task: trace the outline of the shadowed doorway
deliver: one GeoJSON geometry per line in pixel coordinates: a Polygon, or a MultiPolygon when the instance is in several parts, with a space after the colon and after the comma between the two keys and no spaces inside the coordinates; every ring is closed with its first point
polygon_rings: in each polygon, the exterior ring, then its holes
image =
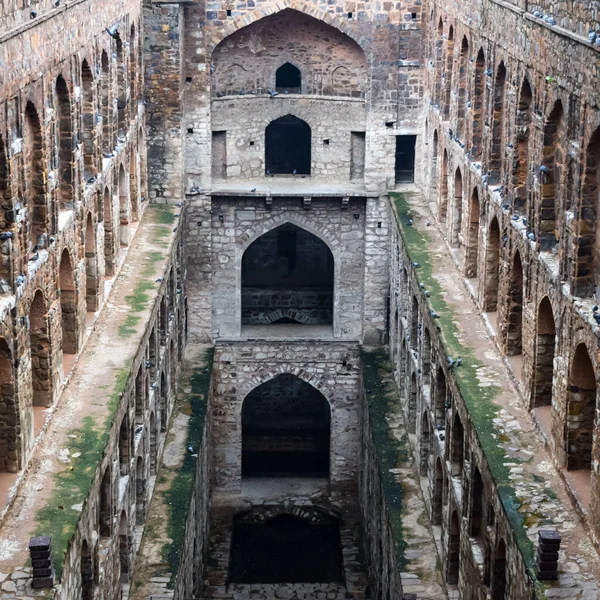
{"type": "Polygon", "coordinates": [[[267,175],[287,174],[310,175],[311,169],[311,128],[306,122],[291,115],[287,115],[273,121],[267,126],[265,134],[265,167],[267,175]]]}

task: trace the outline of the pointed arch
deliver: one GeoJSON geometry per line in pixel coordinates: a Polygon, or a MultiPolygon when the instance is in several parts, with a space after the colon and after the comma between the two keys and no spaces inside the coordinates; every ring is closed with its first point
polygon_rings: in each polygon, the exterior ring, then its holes
{"type": "Polygon", "coordinates": [[[127,119],[127,63],[126,65],[127,58],[124,51],[123,42],[118,32],[114,37],[116,43],[117,75],[117,135],[120,137],[126,135],[127,119]]]}
{"type": "MultiPolygon", "coordinates": [[[[15,218],[13,204],[10,192],[8,161],[3,136],[0,134],[0,205],[2,209],[0,223],[0,232],[11,231],[15,218]]],[[[0,242],[0,280],[2,280],[2,289],[0,293],[5,293],[6,290],[12,291],[13,276],[12,255],[12,251],[14,242],[9,239],[0,242]]]]}
{"type": "Polygon", "coordinates": [[[277,69],[275,77],[276,77],[276,90],[280,92],[289,93],[301,93],[302,80],[300,68],[288,62],[286,62],[277,69]]]}
{"type": "Polygon", "coordinates": [[[166,377],[164,372],[161,372],[160,379],[160,386],[159,390],[161,429],[161,433],[165,433],[167,431],[168,419],[168,395],[167,382],[166,377]]]}
{"type": "Polygon", "coordinates": [[[83,59],[81,67],[81,105],[83,145],[84,169],[84,177],[86,181],[97,175],[97,156],[95,138],[96,124],[95,96],[94,91],[95,85],[93,73],[86,59],[83,59]]]}
{"type": "Polygon", "coordinates": [[[475,464],[471,481],[470,492],[470,504],[469,527],[469,534],[475,538],[479,538],[482,534],[483,530],[483,500],[484,488],[481,473],[478,466],[475,464]]]}
{"type": "Polygon", "coordinates": [[[500,183],[502,178],[502,173],[505,141],[504,138],[504,117],[505,89],[507,72],[504,63],[501,61],[497,68],[493,92],[492,118],[491,131],[491,138],[489,164],[489,184],[495,184],[500,183]]]}
{"type": "Polygon", "coordinates": [[[460,565],[460,522],[457,511],[454,510],[451,516],[448,533],[448,542],[446,560],[446,580],[448,585],[458,585],[459,581],[460,565]]]}
{"type": "Polygon", "coordinates": [[[81,600],[93,600],[94,592],[94,571],[92,555],[88,544],[86,540],[83,540],[81,545],[80,554],[80,562],[81,596],[81,600]]]}
{"type": "Polygon", "coordinates": [[[595,416],[598,406],[598,386],[596,380],[596,373],[587,346],[581,342],[576,348],[573,356],[569,372],[566,419],[564,426],[567,461],[567,470],[590,470],[592,462],[592,451],[595,434],[595,416]]]}
{"type": "Polygon", "coordinates": [[[121,584],[125,584],[129,583],[131,548],[131,538],[129,532],[127,514],[124,509],[121,513],[119,523],[119,547],[120,581],[121,584]]]}
{"type": "Polygon", "coordinates": [[[157,473],[157,456],[158,452],[157,447],[157,431],[156,420],[154,411],[150,413],[149,430],[149,451],[150,463],[149,467],[150,476],[155,476],[157,473]]]}
{"type": "Polygon", "coordinates": [[[142,456],[138,456],[136,462],[136,483],[135,487],[136,499],[136,525],[143,525],[145,521],[146,497],[146,481],[144,461],[142,456]]]}
{"type": "Polygon", "coordinates": [[[73,140],[72,111],[71,102],[69,90],[66,82],[62,75],[58,75],[56,82],[57,115],[58,131],[58,184],[59,206],[60,210],[73,210],[74,190],[73,163],[74,165],[73,152],[74,145],[73,140]]]}
{"type": "Polygon", "coordinates": [[[95,231],[91,212],[89,212],[86,220],[85,241],[86,284],[86,308],[88,312],[94,312],[98,310],[99,306],[99,297],[101,277],[99,271],[95,231]]]}
{"type": "Polygon", "coordinates": [[[465,140],[465,125],[467,94],[467,79],[469,59],[469,43],[467,37],[463,35],[460,51],[458,69],[458,83],[457,106],[457,118],[456,135],[461,140],[465,140]]]}
{"type": "Polygon", "coordinates": [[[513,189],[514,207],[520,214],[528,216],[528,200],[529,144],[532,114],[532,91],[527,77],[522,82],[518,103],[516,122],[516,148],[513,154],[513,164],[512,181],[513,189]]]}
{"type": "Polygon", "coordinates": [[[433,133],[432,141],[431,168],[431,175],[430,186],[432,190],[437,190],[438,182],[438,176],[439,146],[438,133],[436,128],[433,133]]]}
{"type": "Polygon", "coordinates": [[[429,472],[429,458],[431,450],[430,445],[430,426],[428,413],[425,411],[422,416],[420,443],[420,475],[423,477],[427,477],[429,472]]]}
{"type": "Polygon", "coordinates": [[[479,48],[475,64],[473,95],[471,102],[472,125],[471,140],[471,155],[474,160],[480,160],[482,156],[484,141],[485,93],[485,54],[483,48],[479,48]]]}
{"type": "Polygon", "coordinates": [[[438,212],[438,218],[440,222],[445,223],[447,217],[448,195],[448,154],[446,149],[444,149],[442,163],[442,167],[440,179],[440,190],[438,212]]]}
{"type": "Polygon", "coordinates": [[[113,526],[113,498],[111,476],[111,465],[107,464],[101,481],[100,490],[99,510],[98,514],[99,518],[99,533],[101,537],[108,537],[112,534],[113,526]]]}
{"type": "Polygon", "coordinates": [[[510,277],[510,284],[508,298],[506,326],[506,355],[511,356],[520,355],[522,352],[522,324],[523,302],[524,291],[523,288],[524,283],[523,270],[520,252],[517,250],[514,255],[510,277]]]}
{"type": "Polygon", "coordinates": [[[104,250],[105,272],[106,276],[110,277],[115,274],[116,266],[115,261],[116,257],[115,252],[115,227],[113,215],[112,198],[108,186],[104,188],[103,206],[104,238],[104,250]]]}
{"type": "Polygon", "coordinates": [[[551,250],[559,240],[559,233],[557,223],[557,215],[561,212],[560,199],[560,192],[564,159],[563,145],[566,137],[566,131],[563,106],[561,101],[557,99],[545,124],[544,131],[544,141],[542,165],[543,169],[540,173],[541,202],[539,232],[540,246],[542,250],[551,250]]]}
{"type": "Polygon", "coordinates": [[[65,248],[62,254],[59,269],[59,280],[62,330],[62,348],[63,354],[74,354],[78,351],[79,339],[79,334],[76,287],[73,275],[74,271],[69,251],[65,248]]]}
{"type": "Polygon", "coordinates": [[[465,456],[464,448],[465,440],[464,442],[465,433],[461,418],[457,412],[454,417],[452,428],[451,453],[451,466],[452,470],[451,475],[454,477],[462,477],[463,473],[465,456]]]}
{"type": "Polygon", "coordinates": [[[53,397],[53,378],[52,374],[53,356],[48,320],[46,299],[42,291],[38,289],[35,293],[29,310],[29,332],[32,372],[33,406],[51,406],[53,397]]]}
{"type": "Polygon", "coordinates": [[[16,473],[20,467],[21,459],[21,419],[15,386],[14,370],[11,350],[5,338],[0,338],[0,398],[3,404],[3,410],[0,414],[0,429],[2,433],[4,442],[0,448],[0,472],[7,472],[16,473]]]}
{"type": "Polygon", "coordinates": [[[494,558],[491,586],[491,596],[492,600],[505,600],[506,594],[506,545],[503,539],[501,538],[496,547],[494,558]]]}
{"type": "Polygon", "coordinates": [[[28,211],[29,238],[27,242],[29,250],[38,243],[41,235],[47,231],[49,214],[46,196],[46,191],[43,140],[40,120],[37,110],[31,102],[27,102],[25,112],[23,137],[24,141],[23,159],[25,175],[26,203],[28,211]]]}
{"type": "Polygon", "coordinates": [[[454,192],[452,214],[452,221],[450,235],[450,243],[455,246],[462,246],[462,224],[463,202],[463,180],[460,168],[457,168],[454,175],[454,192]]]}
{"type": "Polygon", "coordinates": [[[441,101],[442,91],[442,81],[443,59],[444,49],[443,26],[443,22],[440,17],[437,28],[437,34],[435,40],[435,83],[433,100],[435,104],[439,105],[441,101]]]}
{"type": "Polygon", "coordinates": [[[478,260],[479,242],[480,220],[480,207],[478,189],[474,186],[470,199],[468,241],[466,250],[465,271],[467,278],[477,277],[478,273],[478,260]]]}
{"type": "Polygon", "coordinates": [[[544,406],[551,406],[553,394],[553,370],[556,342],[556,330],[553,310],[549,299],[546,295],[541,301],[538,307],[537,318],[537,328],[535,346],[535,362],[533,372],[533,385],[532,408],[536,408],[544,406]]]}
{"type": "Polygon", "coordinates": [[[119,226],[120,240],[120,246],[125,247],[129,245],[131,233],[130,232],[130,225],[131,207],[126,173],[123,164],[120,163],[118,175],[118,186],[119,208],[120,228],[119,226]]]}
{"type": "Polygon", "coordinates": [[[436,427],[443,426],[445,425],[446,417],[447,387],[446,378],[443,367],[438,366],[435,385],[435,405],[434,407],[436,427]]]}
{"type": "Polygon", "coordinates": [[[114,141],[111,128],[111,109],[112,105],[110,99],[110,94],[111,82],[109,61],[107,52],[102,49],[101,60],[100,93],[100,105],[102,121],[102,141],[101,143],[103,152],[110,152],[114,146],[114,141]]]}
{"type": "Polygon", "coordinates": [[[443,505],[444,472],[441,459],[438,455],[435,464],[435,475],[432,499],[432,521],[433,525],[441,525],[442,521],[443,505]]]}
{"type": "Polygon", "coordinates": [[[454,55],[454,32],[453,27],[451,24],[446,42],[445,57],[445,68],[442,77],[444,80],[443,104],[442,109],[445,121],[449,119],[450,113],[452,82],[454,55]]]}
{"type": "Polygon", "coordinates": [[[498,304],[498,295],[500,275],[500,230],[497,218],[493,217],[488,228],[487,237],[485,265],[485,289],[484,306],[486,312],[496,312],[498,304]]]}
{"type": "Polygon", "coordinates": [[[291,373],[281,373],[253,389],[243,400],[241,414],[242,446],[242,477],[268,476],[272,477],[299,476],[328,477],[330,465],[331,408],[328,401],[318,389],[291,373]]]}
{"type": "Polygon", "coordinates": [[[265,173],[274,175],[287,174],[310,175],[311,171],[311,129],[308,123],[293,115],[289,114],[270,122],[265,131],[265,173]]]}
{"type": "Polygon", "coordinates": [[[137,57],[137,47],[136,28],[134,23],[130,26],[129,45],[130,58],[129,62],[130,84],[130,96],[131,102],[135,110],[138,100],[137,96],[138,94],[138,69],[139,67],[137,57]]]}

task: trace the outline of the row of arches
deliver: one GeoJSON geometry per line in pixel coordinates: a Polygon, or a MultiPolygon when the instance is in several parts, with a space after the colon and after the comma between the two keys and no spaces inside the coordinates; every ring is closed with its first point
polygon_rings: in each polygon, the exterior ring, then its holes
{"type": "Polygon", "coordinates": [[[118,551],[113,557],[114,564],[111,569],[101,568],[102,572],[116,572],[121,585],[129,585],[134,559],[134,542],[146,520],[148,504],[157,474],[160,453],[164,447],[173,400],[177,390],[178,366],[187,335],[187,322],[184,305],[176,298],[176,288],[181,284],[177,261],[166,277],[169,282],[164,294],[157,301],[158,308],[146,342],[137,361],[139,366],[122,400],[125,409],[117,422],[117,443],[114,447],[113,454],[105,459],[98,472],[97,502],[88,503],[89,510],[97,511],[91,515],[92,527],[99,535],[93,548],[89,541],[96,536],[84,534],[81,544],[80,581],[82,598],[93,598],[96,585],[107,585],[98,578],[98,564],[111,554],[100,553],[101,549],[116,540],[118,551]],[[125,487],[129,492],[119,493],[125,487]]]}
{"type": "MultiPolygon", "coordinates": [[[[83,59],[74,73],[61,72],[53,82],[49,99],[42,103],[32,93],[26,96],[16,125],[8,124],[3,130],[16,130],[22,143],[22,152],[8,159],[6,148],[12,141],[0,129],[0,194],[3,200],[0,216],[0,228],[17,234],[1,243],[0,278],[6,282],[4,289],[13,286],[15,277],[26,271],[27,262],[36,251],[49,248],[51,240],[63,226],[65,219],[60,213],[73,211],[76,202],[82,200],[101,174],[106,172],[104,160],[113,156],[126,141],[130,123],[138,114],[130,107],[138,101],[141,56],[136,28],[132,24],[125,42],[117,32],[114,38],[115,47],[102,50],[95,65],[89,57],[83,59]],[[45,125],[49,115],[54,117],[49,128],[45,125]],[[23,210],[27,213],[26,219],[22,219],[23,210]]],[[[145,187],[144,163],[132,152],[130,169],[137,181],[130,182],[135,212],[139,212],[138,205],[139,190],[145,187]],[[138,172],[143,182],[137,183],[138,172]]],[[[119,182],[119,197],[123,194],[124,183],[119,182]]]]}
{"type": "MultiPolygon", "coordinates": [[[[452,24],[446,29],[441,18],[438,23],[434,47],[436,84],[432,86],[432,104],[439,106],[442,118],[451,122],[451,139],[456,140],[469,160],[481,164],[480,173],[487,186],[499,186],[503,204],[508,204],[512,212],[527,220],[529,230],[534,233],[538,250],[556,252],[558,247],[574,245],[574,253],[570,256],[571,266],[564,259],[561,267],[570,278],[575,295],[586,297],[592,296],[599,281],[600,243],[596,234],[600,155],[600,117],[589,121],[597,123],[580,139],[582,172],[578,172],[576,159],[569,158],[568,145],[570,132],[567,109],[571,105],[559,90],[553,90],[542,128],[534,124],[542,115],[540,104],[542,95],[534,89],[528,73],[522,74],[514,92],[517,96],[516,111],[512,117],[507,108],[510,79],[507,64],[501,59],[492,65],[483,48],[472,49],[467,34],[462,37],[459,47],[455,52],[455,32],[452,24]],[[576,223],[572,241],[567,230],[567,211],[574,215],[576,223]],[[458,80],[453,86],[453,72],[458,80]],[[453,95],[449,92],[455,88],[459,91],[453,95]]],[[[439,218],[445,220],[448,186],[444,179],[448,174],[447,150],[443,150],[442,177],[437,182],[438,138],[436,130],[434,134],[432,158],[434,163],[432,187],[440,186],[439,218]]],[[[455,191],[455,199],[461,195],[455,191]]]]}

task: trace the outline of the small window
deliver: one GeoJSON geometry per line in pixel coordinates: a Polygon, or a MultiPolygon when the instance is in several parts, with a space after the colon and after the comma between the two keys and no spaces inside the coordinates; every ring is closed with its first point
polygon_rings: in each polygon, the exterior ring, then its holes
{"type": "Polygon", "coordinates": [[[301,74],[299,69],[290,63],[286,63],[276,70],[276,90],[281,93],[301,93],[301,74]]]}
{"type": "Polygon", "coordinates": [[[347,17],[349,18],[347,19],[351,19],[353,18],[353,14],[352,12],[348,12],[347,17]]]}
{"type": "Polygon", "coordinates": [[[228,17],[232,16],[232,12],[231,9],[227,9],[226,12],[227,17],[228,17]]]}

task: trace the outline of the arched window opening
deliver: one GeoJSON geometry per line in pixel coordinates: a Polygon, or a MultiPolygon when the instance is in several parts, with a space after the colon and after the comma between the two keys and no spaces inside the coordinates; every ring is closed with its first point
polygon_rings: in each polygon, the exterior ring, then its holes
{"type": "Polygon", "coordinates": [[[506,546],[504,540],[501,539],[496,548],[493,569],[491,587],[491,596],[492,600],[505,600],[506,594],[506,546]]]}
{"type": "Polygon", "coordinates": [[[553,363],[554,365],[556,330],[552,307],[550,301],[547,296],[541,300],[538,311],[536,345],[535,348],[535,365],[533,374],[534,380],[534,386],[532,406],[535,408],[546,406],[551,406],[552,401],[553,383],[553,363]]]}
{"type": "Polygon", "coordinates": [[[311,385],[291,374],[282,374],[256,388],[246,396],[242,409],[242,477],[329,477],[330,425],[331,420],[329,404],[323,395],[311,385]]]}
{"type": "Polygon", "coordinates": [[[433,490],[432,509],[432,521],[433,525],[441,525],[442,521],[443,505],[444,474],[441,459],[439,456],[436,460],[435,473],[435,478],[433,490]]]}
{"type": "Polygon", "coordinates": [[[567,470],[591,470],[592,452],[594,435],[595,415],[597,407],[597,395],[595,371],[589,354],[586,345],[581,343],[576,348],[571,365],[567,398],[566,424],[565,429],[566,434],[567,470]]]}
{"type": "Polygon", "coordinates": [[[480,48],[476,59],[474,80],[473,97],[471,101],[472,127],[472,142],[471,155],[474,160],[479,160],[482,156],[484,137],[485,94],[485,55],[483,49],[480,48]]]}
{"type": "Polygon", "coordinates": [[[437,35],[435,41],[435,69],[436,71],[434,81],[435,79],[434,98],[434,103],[439,105],[442,93],[442,85],[443,57],[444,44],[443,33],[443,20],[440,18],[437,29],[437,35]]]}
{"type": "Polygon", "coordinates": [[[452,514],[450,524],[448,538],[447,561],[447,575],[446,579],[448,585],[458,585],[460,568],[460,524],[457,511],[455,510],[452,514]]]}
{"type": "Polygon", "coordinates": [[[285,63],[276,70],[276,91],[284,93],[301,93],[301,73],[299,69],[290,63],[285,63]]]}
{"type": "Polygon", "coordinates": [[[470,521],[469,525],[470,531],[470,535],[476,538],[480,537],[482,533],[483,509],[483,483],[480,471],[477,465],[475,466],[471,486],[470,521]]]}
{"type": "Polygon", "coordinates": [[[131,442],[130,437],[131,433],[129,425],[129,419],[127,413],[122,420],[119,432],[119,457],[120,475],[125,476],[129,474],[131,453],[131,442]]]}
{"type": "MultiPolygon", "coordinates": [[[[9,189],[9,171],[5,145],[2,137],[0,134],[0,232],[10,231],[16,217],[9,189]]],[[[0,242],[0,294],[11,293],[12,291],[13,272],[11,255],[14,242],[9,239],[0,242]]]]}
{"type": "Polygon", "coordinates": [[[119,170],[118,188],[119,196],[119,208],[120,226],[119,230],[120,234],[120,246],[125,247],[129,245],[130,239],[130,200],[128,190],[127,179],[123,165],[121,163],[119,170]]]}
{"type": "Polygon", "coordinates": [[[88,544],[86,540],[83,540],[81,547],[81,563],[80,567],[81,587],[81,600],[92,600],[94,595],[94,572],[92,556],[88,544]]]}
{"type": "Polygon", "coordinates": [[[522,323],[523,301],[523,272],[520,254],[517,250],[515,253],[511,275],[508,301],[507,320],[506,347],[506,352],[508,356],[514,356],[522,354],[522,323]]]}
{"type": "Polygon", "coordinates": [[[102,479],[100,489],[99,518],[99,532],[101,537],[109,537],[112,533],[113,524],[112,511],[113,513],[112,505],[111,472],[110,465],[105,470],[102,479]]]}
{"type": "Polygon", "coordinates": [[[90,67],[87,60],[83,60],[81,68],[81,75],[82,87],[81,101],[83,144],[84,170],[84,177],[86,181],[97,175],[97,156],[95,142],[96,120],[94,90],[94,78],[90,67]]]}
{"type": "Polygon", "coordinates": [[[115,249],[114,224],[112,204],[112,198],[108,187],[104,189],[103,211],[104,233],[104,250],[105,272],[106,276],[110,277],[114,276],[116,268],[115,260],[116,258],[115,249]]]}
{"type": "Polygon", "coordinates": [[[143,366],[140,366],[137,373],[135,383],[135,412],[136,424],[143,424],[144,420],[144,411],[146,403],[146,395],[147,387],[144,375],[143,366]]]}
{"type": "Polygon", "coordinates": [[[59,75],[56,82],[58,137],[58,174],[59,192],[60,210],[73,210],[73,205],[74,194],[73,185],[73,151],[72,114],[70,96],[67,85],[63,77],[59,75]]]}
{"type": "Polygon", "coordinates": [[[452,431],[451,464],[452,470],[451,475],[454,477],[462,477],[464,465],[464,428],[458,414],[456,412],[453,424],[452,431]]]}
{"type": "Polygon", "coordinates": [[[50,342],[46,301],[42,292],[38,290],[35,294],[30,309],[29,319],[30,323],[30,346],[32,369],[33,406],[51,406],[53,393],[51,363],[52,351],[50,342]]]}
{"type": "Polygon", "coordinates": [[[333,324],[334,259],[330,249],[320,238],[290,223],[286,223],[262,235],[247,248],[242,259],[242,325],[289,323],[317,325],[333,324]]]}
{"type": "Polygon", "coordinates": [[[129,583],[131,545],[126,513],[124,509],[121,514],[119,525],[119,547],[120,569],[120,580],[121,584],[125,584],[129,583]]]}
{"type": "Polygon", "coordinates": [[[542,166],[539,175],[541,188],[541,204],[539,233],[541,250],[550,250],[556,246],[559,236],[556,217],[561,211],[560,200],[561,174],[563,169],[564,159],[563,147],[566,137],[564,113],[561,101],[557,99],[544,127],[544,142],[542,166]]]}
{"type": "Polygon", "coordinates": [[[166,379],[164,372],[160,376],[160,405],[161,427],[161,431],[162,433],[166,432],[168,423],[168,410],[167,395],[168,393],[166,379]]]}
{"type": "Polygon", "coordinates": [[[149,445],[150,455],[150,476],[155,476],[157,473],[157,436],[156,421],[154,412],[152,412],[150,416],[150,425],[149,423],[150,433],[149,437],[150,439],[149,445]]]}
{"type": "Polygon", "coordinates": [[[3,434],[3,444],[0,448],[0,472],[7,472],[16,473],[20,465],[20,416],[17,404],[14,386],[14,377],[12,353],[5,339],[0,338],[0,395],[3,405],[3,410],[0,414],[0,429],[3,434]]]}
{"type": "Polygon", "coordinates": [[[447,391],[446,378],[442,367],[440,366],[437,371],[435,390],[435,412],[436,428],[444,427],[446,414],[447,391]]]}
{"type": "Polygon", "coordinates": [[[117,108],[118,112],[117,117],[118,133],[118,137],[124,137],[126,133],[127,121],[127,93],[126,62],[126,58],[123,47],[123,43],[118,33],[115,36],[117,60],[117,108]]]}
{"type": "Polygon", "coordinates": [[[415,433],[416,431],[417,412],[418,394],[418,389],[416,377],[416,374],[413,372],[411,376],[411,386],[408,407],[408,433],[415,433]]]}
{"type": "Polygon", "coordinates": [[[48,225],[48,209],[46,199],[45,172],[42,131],[37,111],[32,103],[28,102],[26,106],[24,124],[24,144],[23,163],[25,172],[26,192],[26,201],[28,212],[29,238],[28,245],[29,249],[36,245],[45,246],[44,240],[48,225]]]}
{"type": "Polygon", "coordinates": [[[461,44],[461,47],[459,61],[459,71],[458,76],[459,82],[459,86],[457,98],[457,128],[456,135],[461,140],[465,140],[465,122],[467,95],[467,77],[469,49],[469,44],[467,38],[463,37],[461,44]]]}
{"type": "Polygon", "coordinates": [[[575,263],[574,294],[581,297],[591,297],[600,283],[600,276],[598,266],[600,262],[600,234],[596,224],[598,208],[598,190],[600,186],[600,126],[592,136],[586,150],[582,191],[581,205],[577,218],[579,222],[577,230],[577,254],[575,263]]]}
{"type": "Polygon", "coordinates": [[[234,517],[230,568],[228,580],[233,583],[256,584],[279,584],[343,582],[343,575],[340,530],[338,518],[312,510],[305,518],[306,510],[297,514],[282,513],[266,519],[263,513],[255,514],[255,511],[249,511],[234,517]]]}
{"type": "Polygon", "coordinates": [[[144,462],[141,456],[138,456],[136,463],[136,525],[143,525],[145,521],[146,489],[146,484],[144,462]]]}
{"type": "Polygon", "coordinates": [[[448,201],[448,155],[446,150],[444,149],[442,164],[442,168],[440,180],[440,192],[438,214],[439,221],[443,223],[446,222],[448,201]]]}
{"type": "Polygon", "coordinates": [[[424,411],[422,418],[422,422],[420,444],[420,475],[423,477],[427,477],[429,472],[430,440],[430,428],[428,415],[424,411]]]}
{"type": "Polygon", "coordinates": [[[516,148],[513,154],[513,175],[512,179],[514,203],[514,209],[521,214],[528,216],[528,182],[529,160],[529,146],[530,130],[532,114],[532,91],[529,83],[526,78],[522,84],[518,102],[516,121],[516,148]]]}
{"type": "Polygon", "coordinates": [[[468,242],[466,252],[465,271],[467,278],[473,278],[478,276],[478,261],[480,221],[480,206],[477,188],[474,188],[471,197],[469,213],[469,219],[468,242]]]}
{"type": "Polygon", "coordinates": [[[66,248],[62,253],[59,271],[59,279],[62,329],[62,348],[63,354],[75,354],[78,350],[79,335],[77,313],[77,302],[75,284],[73,274],[73,268],[69,252],[66,248]]]}
{"type": "Polygon", "coordinates": [[[502,61],[497,70],[493,93],[492,123],[491,130],[491,144],[489,164],[489,174],[488,183],[493,184],[497,184],[501,182],[503,160],[504,154],[504,113],[506,69],[502,61]]]}
{"type": "Polygon", "coordinates": [[[463,192],[462,174],[461,174],[460,169],[457,168],[454,179],[454,198],[452,218],[453,219],[451,231],[451,244],[457,246],[462,246],[462,232],[463,192]]]}
{"type": "Polygon", "coordinates": [[[445,83],[444,84],[443,115],[445,120],[449,120],[452,83],[452,77],[454,53],[454,46],[453,27],[450,25],[446,47],[446,59],[445,70],[442,76],[445,83]]]}
{"type": "Polygon", "coordinates": [[[311,128],[306,122],[292,115],[287,115],[271,122],[267,127],[265,133],[265,167],[267,175],[293,174],[298,175],[311,175],[311,128]]]}
{"type": "Polygon", "coordinates": [[[160,305],[159,320],[159,340],[161,346],[166,346],[168,330],[167,306],[165,296],[163,298],[160,305]]]}
{"type": "Polygon", "coordinates": [[[110,72],[109,61],[107,53],[103,49],[101,57],[101,71],[100,86],[101,102],[100,104],[102,120],[102,148],[103,152],[110,152],[114,146],[114,142],[111,131],[110,119],[112,104],[110,100],[110,72]]]}
{"type": "Polygon", "coordinates": [[[130,154],[129,169],[130,196],[131,208],[131,220],[135,222],[139,221],[140,211],[139,177],[138,160],[138,154],[136,150],[132,149],[130,154]]]}
{"type": "Polygon", "coordinates": [[[100,276],[97,257],[95,233],[93,225],[91,213],[88,213],[85,235],[85,250],[86,272],[86,307],[88,312],[96,312],[99,308],[100,276]]]}
{"type": "Polygon", "coordinates": [[[487,243],[487,249],[485,263],[486,278],[485,285],[485,308],[486,312],[494,312],[497,310],[498,298],[498,292],[500,276],[500,231],[497,219],[494,217],[491,222],[488,230],[487,243]]]}

